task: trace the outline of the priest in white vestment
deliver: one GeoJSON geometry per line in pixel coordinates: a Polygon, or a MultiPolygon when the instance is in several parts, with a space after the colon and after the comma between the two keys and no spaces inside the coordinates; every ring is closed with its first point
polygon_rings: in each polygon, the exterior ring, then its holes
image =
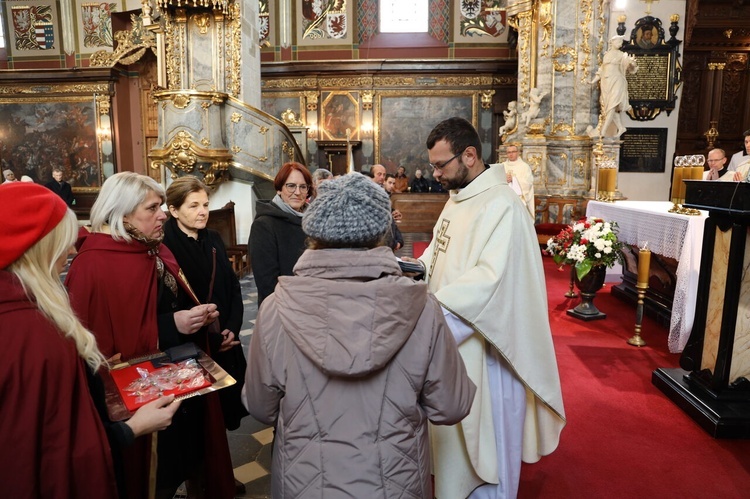
{"type": "Polygon", "coordinates": [[[438,125],[428,137],[429,158],[436,178],[451,194],[435,226],[431,243],[421,258],[429,288],[441,303],[477,392],[470,414],[456,426],[431,428],[435,481],[435,497],[439,499],[516,497],[522,461],[532,463],[556,450],[565,420],[561,389],[547,312],[546,289],[540,253],[532,221],[507,183],[503,165],[488,166],[483,163],[479,138],[471,123],[461,118],[451,118],[438,125]]]}
{"type": "Polygon", "coordinates": [[[534,180],[531,168],[524,160],[519,158],[519,148],[517,144],[511,143],[506,148],[507,160],[502,164],[505,170],[507,182],[521,199],[525,205],[532,219],[535,220],[534,180]]]}

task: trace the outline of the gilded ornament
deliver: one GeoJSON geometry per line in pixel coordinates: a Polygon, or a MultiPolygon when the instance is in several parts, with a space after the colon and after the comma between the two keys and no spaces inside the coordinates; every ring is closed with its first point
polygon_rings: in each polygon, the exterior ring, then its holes
{"type": "Polygon", "coordinates": [[[583,14],[583,19],[580,24],[581,40],[580,47],[584,55],[580,66],[582,70],[580,83],[586,83],[589,79],[589,68],[591,60],[591,55],[592,51],[590,45],[591,27],[593,16],[593,7],[592,0],[583,0],[581,3],[581,7],[583,14]]]}
{"type": "Polygon", "coordinates": [[[482,109],[492,109],[492,103],[493,95],[495,94],[495,90],[484,90],[480,92],[481,103],[482,109]]]}
{"type": "Polygon", "coordinates": [[[162,12],[167,11],[169,6],[178,8],[189,6],[192,2],[192,7],[205,8],[209,8],[220,11],[225,14],[229,11],[231,0],[193,0],[190,2],[187,0],[156,0],[156,2],[162,12]]]}
{"type": "Polygon", "coordinates": [[[268,132],[269,128],[264,126],[260,126],[262,127],[259,127],[259,133],[263,135],[264,135],[268,132]]]}
{"type": "Polygon", "coordinates": [[[535,173],[540,170],[540,168],[542,161],[542,154],[528,154],[525,159],[528,164],[529,164],[531,168],[533,173],[535,173]]]}
{"type": "Polygon", "coordinates": [[[575,67],[575,63],[577,56],[576,50],[572,47],[563,45],[563,46],[556,48],[553,54],[553,66],[556,71],[564,73],[566,72],[573,71],[575,67]]]}
{"type": "Polygon", "coordinates": [[[585,158],[579,157],[574,160],[575,169],[575,173],[576,173],[578,177],[583,177],[585,173],[586,169],[586,162],[585,158]]]}
{"type": "Polygon", "coordinates": [[[112,67],[118,62],[124,65],[132,64],[141,58],[148,48],[156,53],[156,37],[154,33],[148,29],[144,29],[143,17],[132,14],[130,17],[132,26],[130,30],[117,31],[114,35],[115,47],[114,51],[103,50],[95,52],[90,59],[90,66],[95,67],[112,67]]]}
{"type": "Polygon", "coordinates": [[[545,124],[543,123],[531,123],[527,129],[527,135],[534,136],[539,136],[543,135],[544,131],[545,124]]]}
{"type": "Polygon", "coordinates": [[[210,139],[206,138],[208,137],[202,137],[200,143],[205,147],[210,147],[211,143],[210,139]]]}
{"type": "Polygon", "coordinates": [[[539,7],[539,23],[543,30],[542,37],[542,45],[541,49],[543,54],[546,55],[552,36],[553,19],[552,10],[552,0],[539,0],[538,9],[539,7]]]}
{"type": "Polygon", "coordinates": [[[226,41],[227,39],[227,82],[226,87],[229,94],[236,97],[240,94],[241,86],[242,43],[241,30],[241,13],[239,3],[233,3],[231,7],[229,17],[230,21],[227,24],[226,41]]]}
{"type": "Polygon", "coordinates": [[[287,156],[289,160],[290,161],[294,161],[295,157],[295,148],[287,141],[283,141],[282,146],[282,150],[287,156]]]}
{"type": "Polygon", "coordinates": [[[198,30],[200,34],[204,35],[208,33],[208,30],[210,26],[210,17],[208,13],[203,12],[193,16],[193,19],[198,30]]]}
{"type": "Polygon", "coordinates": [[[361,92],[362,105],[364,110],[370,110],[372,109],[373,101],[373,92],[370,90],[365,90],[361,92]]]}
{"type": "Polygon", "coordinates": [[[186,94],[182,93],[177,93],[172,96],[172,102],[174,107],[178,109],[184,109],[189,105],[190,101],[190,96],[186,94]]]}
{"type": "Polygon", "coordinates": [[[239,113],[235,112],[231,114],[231,122],[234,123],[238,123],[241,121],[242,117],[243,116],[239,113]]]}
{"type": "Polygon", "coordinates": [[[108,115],[110,112],[111,102],[109,94],[101,95],[95,94],[95,98],[96,100],[100,115],[108,115]]]}
{"type": "Polygon", "coordinates": [[[290,126],[304,126],[304,123],[298,118],[296,114],[292,109],[288,108],[283,112],[281,114],[281,118],[285,125],[290,126]]]}
{"type": "Polygon", "coordinates": [[[560,133],[566,133],[571,136],[575,135],[575,133],[573,125],[561,122],[556,124],[552,127],[552,135],[556,135],[560,133]]]}
{"type": "Polygon", "coordinates": [[[308,111],[312,111],[317,110],[318,106],[318,100],[319,96],[317,91],[305,91],[304,94],[306,101],[306,107],[308,111]]]}

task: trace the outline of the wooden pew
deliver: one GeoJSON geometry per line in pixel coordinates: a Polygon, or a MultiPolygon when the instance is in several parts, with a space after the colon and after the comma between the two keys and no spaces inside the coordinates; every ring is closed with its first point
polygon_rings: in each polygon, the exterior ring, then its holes
{"type": "Polygon", "coordinates": [[[541,196],[535,196],[535,228],[539,244],[542,249],[546,248],[548,239],[556,235],[568,225],[585,215],[588,199],[577,197],[541,196]]]}
{"type": "Polygon", "coordinates": [[[240,278],[250,272],[250,263],[246,244],[237,244],[237,234],[235,217],[234,202],[230,201],[224,207],[214,210],[210,210],[207,228],[217,231],[220,235],[226,248],[229,259],[236,274],[240,278]]]}

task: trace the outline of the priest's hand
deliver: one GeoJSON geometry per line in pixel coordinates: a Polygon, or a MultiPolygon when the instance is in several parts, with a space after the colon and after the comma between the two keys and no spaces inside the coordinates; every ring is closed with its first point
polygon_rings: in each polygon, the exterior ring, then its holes
{"type": "Polygon", "coordinates": [[[186,335],[193,334],[202,327],[212,322],[218,318],[219,313],[215,304],[209,303],[210,304],[198,305],[188,310],[182,310],[174,313],[174,318],[175,324],[179,332],[186,335]]]}
{"type": "Polygon", "coordinates": [[[229,350],[235,346],[240,344],[241,341],[235,340],[235,336],[233,332],[227,329],[221,332],[223,339],[221,344],[219,348],[219,352],[224,352],[229,350]]]}
{"type": "Polygon", "coordinates": [[[134,415],[129,420],[125,422],[132,430],[136,438],[140,436],[148,434],[165,429],[171,424],[173,416],[182,402],[175,399],[175,395],[170,395],[162,397],[150,402],[138,409],[134,415]]]}

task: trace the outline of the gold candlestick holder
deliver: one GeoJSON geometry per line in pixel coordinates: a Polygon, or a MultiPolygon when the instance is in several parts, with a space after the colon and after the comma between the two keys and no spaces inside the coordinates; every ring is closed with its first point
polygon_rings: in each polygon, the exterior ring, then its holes
{"type": "Polygon", "coordinates": [[[669,213],[681,213],[682,208],[679,202],[681,200],[678,198],[673,198],[672,197],[671,202],[673,202],[673,207],[668,210],[669,213]]]}
{"type": "Polygon", "coordinates": [[[645,346],[646,342],[642,339],[641,334],[644,304],[645,293],[648,288],[648,283],[637,283],[636,286],[638,298],[636,313],[636,321],[634,333],[635,333],[631,338],[627,340],[628,344],[639,347],[645,346]]]}
{"type": "Polygon", "coordinates": [[[578,294],[574,291],[575,273],[575,267],[571,265],[571,269],[569,285],[569,289],[564,295],[565,297],[570,298],[574,298],[578,297],[578,294]]]}

